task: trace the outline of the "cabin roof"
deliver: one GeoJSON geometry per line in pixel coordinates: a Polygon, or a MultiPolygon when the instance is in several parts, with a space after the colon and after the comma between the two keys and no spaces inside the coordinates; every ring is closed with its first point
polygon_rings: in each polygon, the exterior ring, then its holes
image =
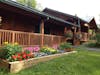
{"type": "Polygon", "coordinates": [[[75,26],[79,27],[80,26],[76,25],[75,24],[64,20],[64,19],[54,16],[48,14],[44,12],[39,11],[28,6],[26,6],[22,4],[18,3],[14,1],[8,0],[0,0],[0,4],[1,3],[12,6],[13,7],[14,7],[24,10],[28,12],[31,12],[32,14],[36,14],[42,18],[47,18],[45,19],[49,18],[54,19],[52,20],[59,21],[65,23],[65,26],[72,25],[70,26],[75,26]]]}
{"type": "Polygon", "coordinates": [[[65,17],[72,18],[75,20],[75,19],[78,20],[78,19],[83,22],[86,23],[88,22],[82,19],[77,16],[72,15],[58,11],[48,8],[46,8],[42,11],[50,15],[52,15],[62,19],[66,21],[67,21],[67,18],[65,17]]]}
{"type": "Polygon", "coordinates": [[[90,24],[90,28],[93,28],[91,29],[96,28],[97,28],[97,27],[94,17],[93,17],[86,19],[82,19],[76,16],[68,14],[54,10],[49,8],[46,8],[42,11],[50,15],[52,15],[56,17],[60,18],[66,21],[68,20],[67,17],[70,19],[71,18],[74,20],[78,21],[79,19],[80,21],[81,22],[85,24],[86,23],[90,24]]]}

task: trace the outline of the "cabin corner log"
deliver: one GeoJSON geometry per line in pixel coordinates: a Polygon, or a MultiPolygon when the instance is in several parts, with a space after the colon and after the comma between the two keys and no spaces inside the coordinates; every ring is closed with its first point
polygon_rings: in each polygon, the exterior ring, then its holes
{"type": "Polygon", "coordinates": [[[42,34],[41,37],[41,48],[43,46],[44,42],[44,20],[41,20],[40,29],[40,33],[42,34]]]}

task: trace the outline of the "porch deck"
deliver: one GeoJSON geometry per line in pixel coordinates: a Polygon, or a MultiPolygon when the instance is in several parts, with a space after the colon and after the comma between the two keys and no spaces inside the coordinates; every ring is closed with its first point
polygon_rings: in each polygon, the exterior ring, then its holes
{"type": "Polygon", "coordinates": [[[10,30],[6,30],[0,29],[0,47],[3,43],[4,42],[6,41],[10,43],[18,42],[20,45],[25,46],[32,46],[37,45],[41,46],[45,45],[52,46],[56,44],[56,45],[60,44],[60,43],[65,41],[65,40],[64,36],[49,35],[45,34],[36,33],[28,32],[14,31],[10,30]]]}

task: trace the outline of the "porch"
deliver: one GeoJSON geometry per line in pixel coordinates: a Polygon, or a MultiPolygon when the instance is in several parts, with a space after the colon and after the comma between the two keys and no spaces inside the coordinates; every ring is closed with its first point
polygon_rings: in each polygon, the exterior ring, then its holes
{"type": "Polygon", "coordinates": [[[32,46],[36,45],[43,46],[44,45],[45,47],[45,45],[49,46],[58,45],[63,42],[65,41],[65,40],[64,36],[49,35],[45,34],[44,35],[40,33],[25,32],[20,31],[6,30],[0,29],[0,47],[3,43],[4,42],[6,41],[10,43],[18,42],[20,45],[25,46],[32,46]]]}

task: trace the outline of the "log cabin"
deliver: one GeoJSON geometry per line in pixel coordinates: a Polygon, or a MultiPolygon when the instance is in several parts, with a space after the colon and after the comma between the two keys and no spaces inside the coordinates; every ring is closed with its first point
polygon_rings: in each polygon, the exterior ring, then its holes
{"type": "MultiPolygon", "coordinates": [[[[97,26],[94,18],[93,18],[87,21],[84,20],[78,17],[77,17],[77,15],[74,16],[72,15],[60,12],[49,8],[45,8],[43,11],[44,12],[50,15],[60,18],[66,21],[72,22],[72,23],[77,24],[79,27],[76,27],[76,35],[78,33],[79,34],[79,31],[81,33],[81,39],[80,39],[80,42],[87,42],[89,40],[89,32],[88,31],[89,31],[89,29],[95,30],[94,31],[97,30],[97,26]]],[[[77,44],[81,44],[79,43],[79,40],[76,39],[76,40],[74,40],[76,36],[73,36],[74,37],[74,39],[72,38],[72,40],[73,40],[74,44],[78,43],[77,44]],[[75,41],[75,42],[74,41],[75,41]]],[[[72,30],[73,29],[73,27],[72,28],[70,27],[70,30],[72,30]]],[[[68,29],[68,28],[67,28],[68,29]]],[[[68,31],[68,30],[67,31],[68,31]]],[[[73,32],[73,31],[72,31],[73,32]]]]}
{"type": "Polygon", "coordinates": [[[66,28],[77,27],[81,27],[77,24],[75,24],[71,22],[63,20],[62,18],[59,18],[55,16],[50,15],[44,12],[41,12],[37,10],[32,8],[18,3],[10,0],[0,0],[0,46],[4,43],[2,42],[8,41],[10,43],[18,42],[20,45],[25,46],[32,46],[36,45],[43,46],[45,45],[52,46],[56,44],[59,45],[61,43],[66,41],[65,37],[63,36],[66,31],[67,31],[66,28]]]}

